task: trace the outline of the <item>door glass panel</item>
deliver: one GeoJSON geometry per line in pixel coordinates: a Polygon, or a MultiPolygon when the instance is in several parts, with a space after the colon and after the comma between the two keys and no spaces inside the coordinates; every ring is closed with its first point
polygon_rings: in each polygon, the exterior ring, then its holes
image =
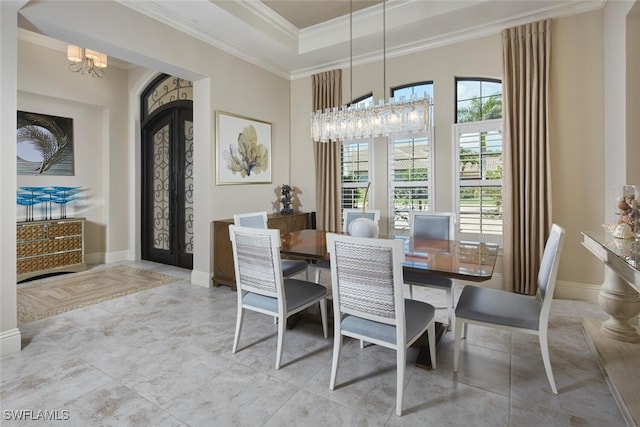
{"type": "Polygon", "coordinates": [[[144,117],[146,117],[152,113],[157,109],[169,103],[180,100],[193,100],[193,85],[191,81],[171,76],[167,76],[165,79],[157,83],[155,88],[153,91],[149,92],[145,100],[145,109],[146,109],[144,117]]]}
{"type": "Polygon", "coordinates": [[[169,232],[170,228],[169,219],[169,186],[170,182],[169,155],[169,146],[170,138],[168,124],[157,131],[153,137],[153,178],[152,182],[153,194],[153,247],[156,249],[169,250],[169,232]]]}
{"type": "Polygon", "coordinates": [[[191,254],[193,253],[193,171],[193,122],[187,120],[185,123],[185,171],[184,176],[185,194],[184,198],[185,206],[185,210],[184,214],[185,222],[184,230],[185,234],[185,241],[184,252],[191,254]]]}

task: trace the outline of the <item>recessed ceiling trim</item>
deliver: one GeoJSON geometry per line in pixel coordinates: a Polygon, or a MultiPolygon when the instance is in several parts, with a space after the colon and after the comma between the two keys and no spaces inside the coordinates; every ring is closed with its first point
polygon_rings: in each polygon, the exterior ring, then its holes
{"type": "Polygon", "coordinates": [[[300,31],[292,24],[260,1],[250,2],[240,2],[225,0],[211,0],[211,2],[233,15],[241,19],[250,25],[281,43],[293,52],[298,52],[299,36],[300,31]]]}
{"type": "Polygon", "coordinates": [[[175,29],[191,36],[206,43],[247,62],[257,66],[283,78],[290,79],[290,70],[280,67],[278,67],[268,60],[264,60],[248,50],[230,41],[229,38],[221,38],[206,29],[175,15],[169,10],[161,6],[163,2],[143,2],[127,0],[115,0],[125,6],[168,25],[175,29]]]}

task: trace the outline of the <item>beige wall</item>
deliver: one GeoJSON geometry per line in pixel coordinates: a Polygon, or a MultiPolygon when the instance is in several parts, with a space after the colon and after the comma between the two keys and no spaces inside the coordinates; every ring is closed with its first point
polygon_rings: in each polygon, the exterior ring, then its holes
{"type": "MultiPolygon", "coordinates": [[[[212,250],[211,220],[230,217],[235,212],[279,209],[277,187],[290,181],[290,82],[284,79],[137,13],[115,2],[29,2],[21,11],[28,21],[27,27],[64,42],[88,46],[137,65],[147,70],[135,69],[129,73],[110,66],[103,82],[77,81],[78,76],[68,71],[64,52],[55,50],[44,52],[16,41],[17,9],[22,4],[1,2],[2,35],[0,73],[2,77],[3,103],[11,113],[0,116],[3,142],[12,147],[0,158],[4,200],[14,200],[17,185],[15,157],[15,109],[19,108],[38,109],[45,113],[63,112],[79,121],[88,120],[97,127],[89,132],[84,123],[79,124],[77,161],[88,167],[75,177],[59,178],[61,182],[94,188],[85,211],[94,223],[90,245],[90,255],[107,260],[134,259],[139,243],[139,214],[136,208],[139,196],[139,121],[136,95],[154,73],[163,72],[194,81],[195,225],[194,269],[191,276],[193,284],[210,286],[212,250]],[[272,123],[272,184],[219,186],[215,185],[215,113],[217,109],[272,123]],[[94,171],[87,170],[97,158],[103,161],[94,171]]],[[[13,206],[0,216],[0,232],[3,237],[2,250],[11,255],[2,257],[0,339],[2,353],[19,350],[20,334],[16,326],[15,271],[15,233],[16,211],[13,206]]],[[[25,178],[21,183],[32,182],[35,178],[25,178]]]]}
{"type": "MultiPolygon", "coordinates": [[[[88,2],[28,4],[22,11],[26,18],[46,34],[61,40],[80,44],[85,40],[92,42],[90,46],[143,67],[147,72],[136,70],[129,73],[136,76],[127,81],[127,73],[114,67],[106,68],[106,83],[71,83],[76,76],[66,70],[66,61],[62,52],[49,54],[54,62],[44,76],[39,75],[21,85],[21,89],[63,99],[67,98],[103,107],[102,116],[105,132],[98,144],[104,144],[103,161],[109,165],[102,177],[104,192],[113,200],[107,213],[113,221],[100,221],[104,225],[108,224],[105,237],[118,236],[115,251],[129,251],[128,257],[135,256],[139,232],[138,206],[139,190],[139,154],[135,147],[139,142],[139,123],[137,98],[129,95],[132,91],[137,95],[156,72],[164,72],[193,80],[195,84],[194,102],[200,106],[194,117],[195,173],[197,178],[195,192],[196,251],[193,269],[200,274],[196,281],[205,286],[210,277],[212,252],[210,222],[215,219],[226,218],[239,211],[279,209],[277,187],[290,181],[289,81],[277,76],[121,6],[114,2],[102,2],[99,6],[104,25],[93,23],[85,24],[96,11],[97,6],[88,2]],[[272,123],[272,184],[265,184],[216,186],[215,111],[224,111],[272,123]],[[107,22],[121,22],[117,29],[107,22]],[[154,37],[137,37],[144,33],[154,37]]],[[[26,74],[36,74],[39,60],[26,53],[20,60],[26,74]]]]}
{"type": "Polygon", "coordinates": [[[639,163],[640,155],[640,2],[636,2],[631,11],[627,17],[626,50],[626,87],[627,91],[626,104],[626,126],[627,124],[626,145],[627,150],[626,159],[627,183],[640,186],[640,167],[639,163]]]}
{"type": "MultiPolygon", "coordinates": [[[[430,80],[434,82],[435,167],[435,179],[437,183],[435,205],[436,210],[451,210],[453,206],[452,192],[453,188],[451,138],[454,117],[455,77],[481,77],[502,78],[501,42],[499,34],[462,43],[387,60],[387,98],[390,88],[414,82],[430,80]]],[[[309,120],[312,107],[311,88],[311,77],[292,82],[292,142],[292,155],[297,165],[292,166],[292,183],[302,189],[301,196],[303,206],[308,206],[310,210],[315,209],[315,180],[311,138],[309,134],[309,120]]],[[[382,229],[386,227],[389,215],[388,175],[386,169],[388,156],[386,138],[377,138],[374,145],[374,162],[378,168],[373,179],[373,202],[382,214],[382,229]]],[[[382,98],[382,62],[353,67],[353,98],[372,92],[376,100],[382,98]]],[[[350,70],[346,68],[343,72],[343,101],[347,102],[350,95],[350,70]]]]}
{"type": "MultiPolygon", "coordinates": [[[[126,126],[119,125],[126,122],[128,116],[127,73],[115,67],[107,68],[107,77],[102,79],[92,78],[69,72],[65,53],[20,40],[18,48],[18,110],[72,118],[74,129],[74,176],[32,175],[17,175],[17,186],[46,186],[57,185],[82,187],[81,198],[68,206],[68,216],[86,217],[86,255],[88,263],[103,263],[107,253],[128,251],[129,224],[127,198],[129,182],[126,126]]],[[[18,206],[17,217],[22,220],[24,210],[18,206]]],[[[36,218],[40,218],[40,211],[36,208],[36,218]]],[[[59,213],[54,208],[54,217],[59,213]]]]}
{"type": "MultiPolygon", "coordinates": [[[[297,188],[302,210],[315,211],[315,193],[313,151],[309,134],[309,116],[312,108],[310,77],[290,82],[112,2],[29,3],[23,12],[46,34],[69,43],[85,44],[141,66],[128,73],[110,66],[104,82],[79,81],[67,71],[63,53],[55,51],[40,52],[39,48],[21,43],[18,52],[15,46],[15,9],[0,1],[2,29],[0,72],[2,76],[3,106],[0,124],[4,142],[11,145],[0,159],[3,194],[7,200],[15,196],[15,108],[38,108],[49,114],[59,110],[79,120],[77,161],[83,163],[76,177],[59,178],[60,183],[96,187],[95,204],[86,208],[96,225],[96,241],[91,243],[91,254],[105,253],[105,258],[135,257],[139,223],[136,205],[139,191],[137,93],[156,72],[163,72],[194,80],[196,168],[196,259],[191,280],[206,287],[211,270],[211,221],[244,211],[278,209],[276,187],[286,182],[297,188]],[[215,186],[215,110],[223,110],[273,123],[273,184],[215,186]],[[99,133],[90,131],[84,119],[102,128],[99,133]],[[82,168],[94,165],[95,171],[82,168]],[[95,21],[96,12],[102,19],[95,21]]],[[[604,45],[603,11],[554,20],[552,56],[552,153],[554,220],[567,228],[568,235],[559,275],[559,288],[566,284],[579,298],[602,281],[602,266],[580,246],[580,230],[599,228],[604,220],[605,205],[604,122],[604,45]]],[[[501,40],[498,34],[386,61],[388,87],[421,80],[435,81],[436,177],[439,184],[435,202],[438,210],[452,209],[452,154],[450,150],[455,76],[501,77],[501,40]]],[[[15,320],[15,220],[14,209],[0,213],[0,233],[2,237],[0,343],[20,343],[15,320]]],[[[381,98],[381,62],[354,68],[354,97],[373,89],[375,98],[381,98]]],[[[376,207],[388,213],[386,165],[386,148],[377,141],[374,163],[383,173],[374,177],[376,207]]],[[[348,69],[344,75],[345,97],[350,93],[348,69]]],[[[638,72],[637,54],[629,71],[638,72]]],[[[33,178],[20,177],[21,182],[33,182],[33,178]]],[[[638,122],[637,114],[626,121],[638,122]]],[[[632,139],[627,145],[636,148],[632,139]]]]}
{"type": "MultiPolygon", "coordinates": [[[[604,134],[603,93],[603,38],[603,10],[555,20],[552,25],[551,96],[551,144],[553,199],[553,221],[567,228],[567,239],[559,273],[559,292],[571,296],[592,299],[602,278],[602,266],[581,245],[581,230],[598,229],[603,222],[604,182],[603,138],[604,134]]],[[[490,36],[393,59],[387,59],[387,87],[419,81],[433,80],[435,111],[435,209],[443,211],[454,209],[453,191],[452,124],[454,119],[455,77],[481,77],[502,78],[502,52],[501,35],[490,36]]],[[[292,141],[296,141],[291,151],[298,166],[292,166],[292,183],[302,188],[303,206],[315,207],[313,162],[309,132],[309,115],[311,111],[311,82],[308,78],[292,82],[292,141]]],[[[387,150],[384,140],[379,138],[376,142],[374,162],[379,172],[374,178],[375,207],[381,209],[384,218],[382,226],[386,226],[389,209],[386,168],[387,150]]],[[[353,96],[357,97],[372,90],[377,100],[382,96],[382,63],[377,63],[353,68],[353,96]]],[[[343,92],[344,102],[349,96],[349,69],[343,75],[343,92]]]]}
{"type": "Polygon", "coordinates": [[[558,278],[578,287],[582,284],[599,284],[602,280],[602,265],[581,246],[581,230],[598,230],[604,222],[603,207],[605,202],[604,117],[603,111],[604,99],[604,51],[603,10],[555,20],[552,27],[551,92],[551,147],[553,202],[553,217],[567,232],[558,278]]]}

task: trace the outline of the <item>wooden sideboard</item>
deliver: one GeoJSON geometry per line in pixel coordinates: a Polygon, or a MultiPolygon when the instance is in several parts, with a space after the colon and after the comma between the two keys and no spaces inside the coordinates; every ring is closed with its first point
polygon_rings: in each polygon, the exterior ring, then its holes
{"type": "MultiPolygon", "coordinates": [[[[220,285],[225,285],[230,286],[234,291],[236,288],[235,275],[232,248],[228,226],[233,223],[233,219],[225,219],[213,221],[214,244],[213,255],[213,264],[214,276],[212,280],[214,288],[220,285]]],[[[303,212],[299,212],[288,215],[276,214],[268,214],[268,228],[279,229],[282,235],[294,231],[311,228],[311,217],[309,213],[303,212]]]]}
{"type": "Polygon", "coordinates": [[[17,269],[17,282],[30,278],[46,274],[61,272],[75,272],[85,270],[86,266],[84,259],[84,218],[76,218],[72,219],[42,220],[17,223],[16,245],[17,269]]]}

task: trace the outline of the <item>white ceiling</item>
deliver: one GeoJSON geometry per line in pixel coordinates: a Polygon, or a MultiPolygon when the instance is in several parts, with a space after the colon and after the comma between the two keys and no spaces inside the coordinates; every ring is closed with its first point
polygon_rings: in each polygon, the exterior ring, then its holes
{"type": "Polygon", "coordinates": [[[378,0],[354,0],[351,6],[348,0],[115,0],[123,5],[160,21],[203,41],[285,78],[296,79],[325,70],[348,67],[351,59],[354,65],[382,59],[383,49],[388,58],[496,33],[505,28],[542,19],[566,16],[603,7],[607,0],[389,0],[384,5],[378,0]],[[350,19],[350,6],[354,10],[350,19]]]}

